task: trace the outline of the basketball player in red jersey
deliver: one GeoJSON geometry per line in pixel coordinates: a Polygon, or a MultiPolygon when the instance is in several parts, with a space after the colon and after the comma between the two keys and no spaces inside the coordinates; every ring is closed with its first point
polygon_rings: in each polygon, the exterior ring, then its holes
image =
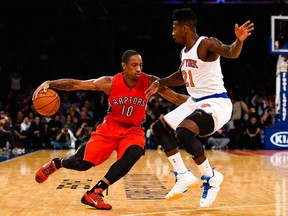
{"type": "MultiPolygon", "coordinates": [[[[103,123],[97,126],[96,130],[92,132],[85,142],[79,147],[74,155],[64,158],[55,158],[41,167],[37,172],[34,179],[39,183],[43,182],[53,173],[62,167],[81,171],[85,171],[95,166],[99,165],[108,159],[115,149],[117,153],[117,160],[110,168],[104,177],[90,190],[85,193],[81,200],[82,203],[99,209],[104,209],[108,210],[113,207],[109,204],[104,202],[102,193],[106,189],[129,172],[129,171],[144,153],[144,149],[145,139],[144,130],[141,126],[146,114],[147,99],[144,93],[148,87],[158,78],[142,72],[143,64],[142,59],[138,52],[131,50],[126,50],[122,56],[122,64],[123,72],[117,74],[113,76],[104,76],[97,79],[84,80],[66,79],[62,79],[51,81],[46,81],[37,88],[33,95],[33,99],[37,98],[39,91],[44,90],[45,93],[48,88],[52,88],[65,91],[76,90],[91,90],[102,91],[108,95],[109,109],[103,123]]],[[[189,96],[178,94],[167,88],[159,89],[159,93],[172,102],[176,104],[180,104],[186,100],[189,96]]]]}

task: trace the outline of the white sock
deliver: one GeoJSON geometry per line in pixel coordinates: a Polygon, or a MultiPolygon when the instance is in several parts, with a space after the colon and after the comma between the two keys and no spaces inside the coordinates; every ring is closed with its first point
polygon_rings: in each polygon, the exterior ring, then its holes
{"type": "Polygon", "coordinates": [[[213,176],[213,172],[209,162],[208,157],[202,164],[198,165],[199,170],[201,174],[202,175],[206,176],[211,177],[213,176]]]}
{"type": "Polygon", "coordinates": [[[177,173],[184,173],[188,170],[187,169],[180,154],[180,152],[177,153],[168,157],[169,160],[174,169],[177,173]]]}

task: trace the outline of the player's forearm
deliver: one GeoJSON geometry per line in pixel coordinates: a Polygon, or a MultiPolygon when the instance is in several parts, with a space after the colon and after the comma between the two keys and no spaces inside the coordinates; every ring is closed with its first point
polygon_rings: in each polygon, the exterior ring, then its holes
{"type": "Polygon", "coordinates": [[[240,55],[243,45],[243,41],[240,41],[237,37],[233,44],[231,44],[230,49],[229,56],[232,58],[238,58],[240,55]]]}
{"type": "Polygon", "coordinates": [[[70,90],[77,90],[78,88],[77,86],[78,80],[72,79],[57,79],[59,80],[45,81],[48,82],[50,88],[52,88],[56,89],[69,91],[70,90]]]}
{"type": "Polygon", "coordinates": [[[169,76],[161,79],[159,81],[159,86],[160,88],[166,86],[179,86],[184,84],[184,81],[182,75],[178,70],[177,72],[175,72],[169,76]]]}
{"type": "Polygon", "coordinates": [[[172,103],[176,104],[174,105],[179,105],[185,102],[189,97],[189,96],[177,93],[167,87],[165,87],[160,89],[159,88],[158,92],[161,96],[172,103]]]}

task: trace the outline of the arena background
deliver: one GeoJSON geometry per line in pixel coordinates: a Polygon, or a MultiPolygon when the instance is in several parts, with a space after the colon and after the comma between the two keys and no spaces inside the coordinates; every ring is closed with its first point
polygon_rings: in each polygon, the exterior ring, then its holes
{"type": "Polygon", "coordinates": [[[262,91],[272,95],[275,91],[275,78],[277,55],[269,54],[270,20],[272,15],[287,14],[285,1],[163,1],[147,1],[143,0],[125,1],[69,0],[10,0],[0,2],[0,31],[1,99],[4,100],[10,87],[9,75],[15,72],[21,72],[23,87],[36,87],[47,79],[55,79],[68,77],[82,79],[96,78],[102,75],[112,75],[120,71],[120,60],[122,52],[128,49],[134,49],[140,52],[144,60],[144,67],[143,71],[163,77],[177,70],[179,62],[179,54],[181,47],[175,43],[171,35],[172,27],[172,10],[178,8],[189,6],[198,14],[198,35],[215,36],[225,43],[231,44],[235,39],[234,30],[234,23],[242,24],[249,19],[255,23],[255,29],[252,36],[245,43],[241,56],[235,60],[229,60],[222,58],[223,73],[227,89],[246,94],[257,91],[262,91]]]}

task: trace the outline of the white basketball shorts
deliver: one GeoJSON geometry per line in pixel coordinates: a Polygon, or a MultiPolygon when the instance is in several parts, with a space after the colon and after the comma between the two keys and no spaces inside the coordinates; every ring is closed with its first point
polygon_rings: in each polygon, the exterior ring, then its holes
{"type": "Polygon", "coordinates": [[[172,111],[168,113],[163,117],[166,123],[175,131],[178,125],[188,116],[193,113],[196,109],[200,109],[207,113],[207,114],[211,114],[214,120],[214,131],[210,134],[209,135],[213,134],[214,132],[220,129],[230,120],[232,113],[232,104],[230,99],[228,98],[211,98],[202,100],[198,102],[196,102],[190,97],[187,101],[182,104],[172,111]]]}

